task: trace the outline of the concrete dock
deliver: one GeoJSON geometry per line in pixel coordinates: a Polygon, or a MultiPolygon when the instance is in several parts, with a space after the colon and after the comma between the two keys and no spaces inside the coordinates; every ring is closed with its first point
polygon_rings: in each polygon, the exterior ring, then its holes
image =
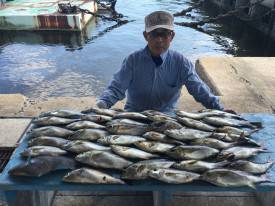
{"type": "MultiPolygon", "coordinates": [[[[260,112],[269,113],[275,113],[275,72],[274,68],[275,62],[275,58],[223,57],[203,57],[196,61],[196,69],[202,78],[209,86],[215,94],[219,96],[226,109],[231,109],[241,113],[256,113],[260,112]]],[[[79,98],[68,97],[50,98],[46,100],[34,100],[19,94],[0,94],[0,116],[11,117],[30,117],[35,116],[42,112],[62,108],[77,110],[87,109],[95,104],[95,97],[77,97],[79,98]]],[[[226,193],[185,193],[179,192],[174,194],[171,204],[175,206],[180,205],[204,206],[202,205],[216,206],[220,205],[227,206],[243,206],[247,205],[254,206],[273,206],[275,201],[275,195],[271,193],[256,194],[251,192],[247,193],[238,193],[234,192],[226,193]]],[[[83,206],[88,205],[119,205],[148,206],[153,204],[151,193],[132,193],[122,193],[118,192],[114,193],[90,192],[85,193],[73,192],[64,192],[60,191],[53,201],[53,205],[79,205],[83,206]]],[[[203,108],[199,103],[195,102],[192,96],[183,88],[179,104],[180,110],[192,111],[196,111],[203,108]]],[[[114,106],[118,108],[123,108],[123,102],[119,102],[114,106]]],[[[6,126],[0,128],[1,130],[5,130],[6,126]]],[[[12,135],[19,135],[14,131],[12,135]]],[[[24,128],[25,122],[21,122],[24,128]]],[[[3,133],[10,131],[1,131],[3,133]]],[[[1,141],[1,147],[4,143],[1,141]]]]}

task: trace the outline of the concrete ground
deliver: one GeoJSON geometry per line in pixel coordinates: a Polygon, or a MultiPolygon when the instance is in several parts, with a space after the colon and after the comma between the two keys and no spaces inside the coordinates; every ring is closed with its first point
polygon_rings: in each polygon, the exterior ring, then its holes
{"type": "MultiPolygon", "coordinates": [[[[209,86],[216,95],[220,96],[221,101],[227,109],[232,109],[240,113],[256,112],[275,113],[275,72],[274,68],[275,62],[275,58],[256,58],[222,57],[206,57],[199,59],[196,63],[196,68],[201,77],[209,86]]],[[[42,112],[61,108],[65,109],[80,110],[87,109],[95,104],[95,97],[80,97],[76,98],[70,97],[65,97],[51,98],[44,100],[35,99],[30,99],[20,94],[0,94],[0,116],[11,117],[28,117],[35,116],[42,112]]],[[[204,206],[217,206],[221,205],[226,206],[242,206],[246,205],[253,206],[274,206],[275,198],[274,194],[267,193],[262,194],[262,198],[254,193],[209,193],[188,192],[190,193],[179,192],[174,195],[170,205],[176,206],[181,205],[204,206]]],[[[107,205],[124,205],[145,206],[153,204],[151,193],[122,193],[118,192],[114,193],[94,193],[89,192],[85,193],[73,192],[58,192],[53,202],[53,205],[75,206],[98,205],[102,206],[107,205]]],[[[179,108],[188,111],[196,111],[203,108],[199,103],[195,102],[192,96],[183,88],[181,97],[179,103],[179,108]]],[[[16,144],[16,139],[19,129],[14,130],[14,132],[7,131],[7,121],[5,126],[0,127],[0,134],[7,134],[5,133],[14,134],[14,138],[10,141],[7,141],[5,135],[0,135],[0,140],[1,146],[16,144]]],[[[119,102],[114,106],[118,108],[123,108],[123,102],[119,102]]],[[[24,121],[19,124],[24,128],[26,123],[24,121]]],[[[1,203],[5,206],[5,201],[1,203]]]]}

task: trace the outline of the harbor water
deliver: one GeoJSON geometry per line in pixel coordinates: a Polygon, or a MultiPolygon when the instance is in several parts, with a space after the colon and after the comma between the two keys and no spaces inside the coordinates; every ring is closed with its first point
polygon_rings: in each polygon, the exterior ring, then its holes
{"type": "MultiPolygon", "coordinates": [[[[4,94],[11,93],[20,93],[28,97],[41,99],[58,96],[68,96],[79,97],[100,95],[111,79],[113,74],[120,68],[121,63],[126,56],[134,51],[145,47],[146,43],[143,37],[144,25],[144,16],[155,10],[164,10],[175,13],[192,6],[192,0],[118,0],[116,7],[117,11],[125,15],[127,19],[132,21],[120,27],[109,30],[107,29],[116,23],[94,18],[83,32],[68,32],[46,31],[33,32],[21,31],[0,31],[0,93],[4,94]]],[[[176,34],[171,47],[180,52],[190,59],[193,63],[200,57],[216,55],[243,56],[275,56],[275,43],[263,36],[259,32],[234,18],[230,18],[220,22],[204,25],[200,31],[191,28],[174,25],[176,34]]],[[[217,9],[211,5],[206,5],[190,12],[191,16],[176,17],[174,22],[186,22],[203,19],[217,14],[217,9]]]]}

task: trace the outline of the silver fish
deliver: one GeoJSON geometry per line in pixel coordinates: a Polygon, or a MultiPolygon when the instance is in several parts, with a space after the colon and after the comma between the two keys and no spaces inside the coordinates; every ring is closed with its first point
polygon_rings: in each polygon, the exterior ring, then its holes
{"type": "Polygon", "coordinates": [[[203,121],[209,124],[220,127],[223,126],[240,127],[245,127],[254,128],[256,127],[249,122],[249,121],[233,119],[229,118],[217,117],[207,117],[203,119],[203,121]]]}
{"type": "Polygon", "coordinates": [[[175,145],[164,143],[157,142],[153,141],[145,141],[141,142],[138,142],[134,143],[136,147],[138,147],[140,149],[150,153],[164,153],[168,151],[170,149],[174,147],[175,147],[175,145]]]}
{"type": "Polygon", "coordinates": [[[193,129],[185,128],[181,128],[183,129],[176,129],[166,130],[164,133],[168,136],[181,141],[188,141],[196,139],[205,138],[210,137],[212,133],[211,132],[207,132],[193,129]]]}
{"type": "Polygon", "coordinates": [[[148,178],[148,172],[153,169],[162,168],[169,168],[176,162],[172,161],[169,161],[165,159],[155,159],[153,160],[147,160],[138,162],[131,165],[124,170],[122,174],[121,178],[126,179],[136,180],[140,180],[148,178]]]}
{"type": "Polygon", "coordinates": [[[250,145],[258,147],[261,147],[261,145],[259,144],[254,140],[250,138],[245,137],[242,135],[235,134],[229,133],[231,134],[223,133],[212,133],[210,137],[213,138],[223,141],[228,142],[235,142],[237,146],[238,145],[250,145]]]}
{"type": "Polygon", "coordinates": [[[111,148],[113,152],[121,156],[126,158],[143,159],[145,160],[155,158],[160,156],[153,154],[145,152],[141,150],[129,147],[122,146],[116,145],[111,145],[111,148]]]}
{"type": "Polygon", "coordinates": [[[128,145],[133,144],[140,141],[145,141],[146,139],[139,136],[127,135],[110,135],[101,138],[97,140],[99,143],[106,145],[112,145],[110,144],[119,145],[128,145]]]}
{"type": "Polygon", "coordinates": [[[174,119],[172,117],[164,115],[160,115],[154,114],[156,115],[149,115],[147,116],[149,120],[154,121],[173,121],[174,119]]]}
{"type": "Polygon", "coordinates": [[[81,153],[86,152],[92,150],[110,151],[110,147],[107,147],[90,142],[81,140],[73,140],[75,141],[71,141],[64,145],[63,148],[64,149],[67,151],[73,152],[76,153],[81,153]]]}
{"type": "Polygon", "coordinates": [[[106,131],[99,129],[82,129],[75,131],[72,135],[68,137],[68,139],[73,140],[84,140],[95,141],[100,138],[102,138],[109,135],[110,134],[106,131]]]}
{"type": "Polygon", "coordinates": [[[34,129],[31,130],[29,134],[33,137],[46,136],[62,137],[66,137],[73,134],[73,131],[66,129],[58,127],[52,126],[45,126],[47,127],[42,127],[34,129]]]}
{"type": "Polygon", "coordinates": [[[70,141],[62,138],[57,137],[41,136],[30,140],[28,143],[28,145],[29,147],[34,146],[51,146],[61,148],[67,143],[70,141]]]}
{"type": "Polygon", "coordinates": [[[100,115],[104,115],[112,117],[118,113],[117,111],[110,109],[105,109],[95,108],[92,108],[82,111],[82,113],[87,114],[95,113],[96,114],[100,115]]]}
{"type": "Polygon", "coordinates": [[[274,160],[273,162],[261,163],[254,163],[249,161],[243,160],[237,160],[239,161],[235,161],[229,164],[228,167],[234,169],[243,171],[257,175],[260,174],[266,173],[269,168],[271,168],[274,163],[274,160]]]}
{"type": "Polygon", "coordinates": [[[236,160],[239,159],[245,159],[254,156],[259,153],[262,152],[268,152],[267,150],[260,148],[242,147],[233,147],[226,149],[222,150],[220,154],[219,154],[217,158],[220,159],[228,158],[236,160]]]}
{"type": "Polygon", "coordinates": [[[86,164],[93,166],[93,167],[102,168],[116,169],[121,170],[127,167],[133,163],[117,155],[113,154],[109,152],[102,151],[98,151],[94,150],[95,151],[90,151],[77,155],[75,159],[80,162],[86,164]]]}
{"type": "Polygon", "coordinates": [[[225,133],[212,133],[209,137],[217,139],[223,141],[228,142],[232,142],[239,141],[240,138],[244,138],[240,135],[233,134],[229,133],[231,134],[225,133]]]}
{"type": "Polygon", "coordinates": [[[179,144],[183,145],[185,144],[180,141],[170,138],[166,135],[158,132],[150,131],[151,132],[147,132],[142,136],[144,137],[148,140],[157,141],[166,143],[171,144],[179,144]]]}
{"type": "Polygon", "coordinates": [[[44,156],[58,156],[67,154],[67,151],[64,150],[56,147],[48,146],[35,146],[25,149],[22,153],[21,151],[21,155],[27,157],[44,156]]]}
{"type": "Polygon", "coordinates": [[[235,146],[238,144],[234,142],[230,143],[226,142],[223,142],[223,141],[212,138],[202,138],[198,139],[195,139],[190,142],[191,145],[199,145],[211,147],[217,149],[223,149],[235,146]]]}
{"type": "Polygon", "coordinates": [[[149,172],[149,176],[152,178],[171,184],[177,184],[188,183],[193,181],[199,179],[200,175],[192,172],[182,171],[183,170],[170,169],[166,169],[160,168],[162,169],[158,169],[150,170],[149,172]]]}
{"type": "Polygon", "coordinates": [[[205,110],[201,110],[200,113],[205,114],[208,116],[213,116],[224,117],[237,119],[241,120],[245,120],[244,118],[237,114],[233,114],[228,112],[220,111],[222,110],[208,109],[203,109],[205,110]]]}
{"type": "Polygon", "coordinates": [[[204,159],[217,155],[219,152],[219,150],[205,146],[176,146],[168,151],[167,154],[167,155],[176,159],[180,159],[184,160],[187,159],[196,160],[200,160],[204,159]]]}
{"type": "Polygon", "coordinates": [[[70,124],[65,127],[72,130],[87,129],[105,129],[105,126],[89,121],[77,121],[79,122],[75,122],[70,124]]]}
{"type": "Polygon", "coordinates": [[[205,113],[195,113],[183,111],[178,110],[174,112],[177,113],[175,114],[181,117],[191,118],[192,119],[199,120],[203,119],[203,118],[208,116],[208,112],[207,114],[205,113]]]}
{"type": "Polygon", "coordinates": [[[96,170],[89,168],[79,168],[79,169],[72,171],[63,177],[63,180],[64,182],[88,184],[125,184],[125,182],[121,180],[111,176],[109,174],[96,170]]]}
{"type": "Polygon", "coordinates": [[[147,116],[154,115],[159,115],[163,116],[170,117],[170,116],[164,113],[154,110],[146,110],[142,112],[141,113],[147,116]]]}
{"type": "Polygon", "coordinates": [[[208,182],[218,186],[227,187],[233,187],[248,186],[254,189],[256,189],[255,183],[268,182],[272,182],[264,177],[254,176],[249,174],[245,172],[233,170],[223,169],[213,169],[215,170],[210,170],[204,173],[201,177],[201,179],[208,182]]]}
{"type": "Polygon", "coordinates": [[[178,163],[174,163],[172,167],[177,168],[175,169],[180,169],[188,171],[196,172],[200,173],[204,172],[208,170],[220,168],[224,167],[224,166],[229,164],[229,162],[228,161],[214,162],[210,162],[195,160],[185,160],[178,163]]]}
{"type": "Polygon", "coordinates": [[[113,116],[113,119],[130,119],[140,121],[147,121],[149,120],[148,117],[140,113],[134,112],[121,112],[123,113],[119,113],[113,116]]]}
{"type": "Polygon", "coordinates": [[[250,131],[243,130],[239,128],[227,126],[222,126],[224,127],[219,127],[215,130],[218,132],[228,133],[231,134],[242,135],[247,137],[256,132],[260,130],[259,129],[255,129],[250,131]]]}
{"type": "Polygon", "coordinates": [[[192,119],[183,117],[177,117],[177,120],[182,124],[189,127],[205,131],[213,132],[216,128],[212,126],[197,120],[192,119]]]}
{"type": "Polygon", "coordinates": [[[148,125],[133,120],[125,119],[116,119],[111,121],[110,121],[106,124],[106,128],[110,133],[115,134],[136,135],[139,136],[144,134],[148,129],[148,125]]]}
{"type": "Polygon", "coordinates": [[[58,170],[69,169],[75,169],[76,167],[76,161],[73,159],[68,157],[60,156],[53,157],[51,156],[37,156],[39,157],[31,158],[30,160],[23,163],[15,166],[9,170],[9,175],[18,176],[28,176],[39,177],[48,173],[52,171],[58,170]]]}
{"type": "Polygon", "coordinates": [[[148,110],[144,111],[141,113],[147,116],[149,120],[154,121],[158,121],[173,120],[171,121],[175,120],[174,118],[164,113],[158,111],[152,110],[148,110]]]}
{"type": "Polygon", "coordinates": [[[34,124],[38,126],[42,126],[59,125],[65,125],[69,124],[73,122],[79,121],[79,119],[70,119],[58,117],[52,116],[48,116],[44,117],[38,117],[33,119],[32,122],[34,124]]]}
{"type": "Polygon", "coordinates": [[[163,132],[170,129],[181,129],[183,126],[175,121],[167,120],[163,121],[156,121],[150,124],[150,126],[151,130],[161,132],[163,132]]]}
{"type": "Polygon", "coordinates": [[[85,114],[87,115],[84,115],[80,118],[83,120],[91,121],[97,123],[105,123],[111,120],[112,118],[112,117],[104,115],[90,114],[91,115],[85,114]]]}
{"type": "Polygon", "coordinates": [[[77,119],[84,115],[83,114],[77,111],[68,110],[62,109],[58,110],[56,110],[42,113],[38,116],[41,117],[52,116],[59,117],[68,118],[77,119]]]}

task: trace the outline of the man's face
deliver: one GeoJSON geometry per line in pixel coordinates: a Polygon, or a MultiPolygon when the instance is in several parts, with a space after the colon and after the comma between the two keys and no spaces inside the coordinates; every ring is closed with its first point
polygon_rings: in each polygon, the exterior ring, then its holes
{"type": "Polygon", "coordinates": [[[175,34],[173,31],[165,29],[159,28],[148,33],[144,31],[143,34],[145,39],[148,43],[148,45],[152,55],[154,56],[158,56],[169,48],[171,41],[172,41],[175,34]]]}

